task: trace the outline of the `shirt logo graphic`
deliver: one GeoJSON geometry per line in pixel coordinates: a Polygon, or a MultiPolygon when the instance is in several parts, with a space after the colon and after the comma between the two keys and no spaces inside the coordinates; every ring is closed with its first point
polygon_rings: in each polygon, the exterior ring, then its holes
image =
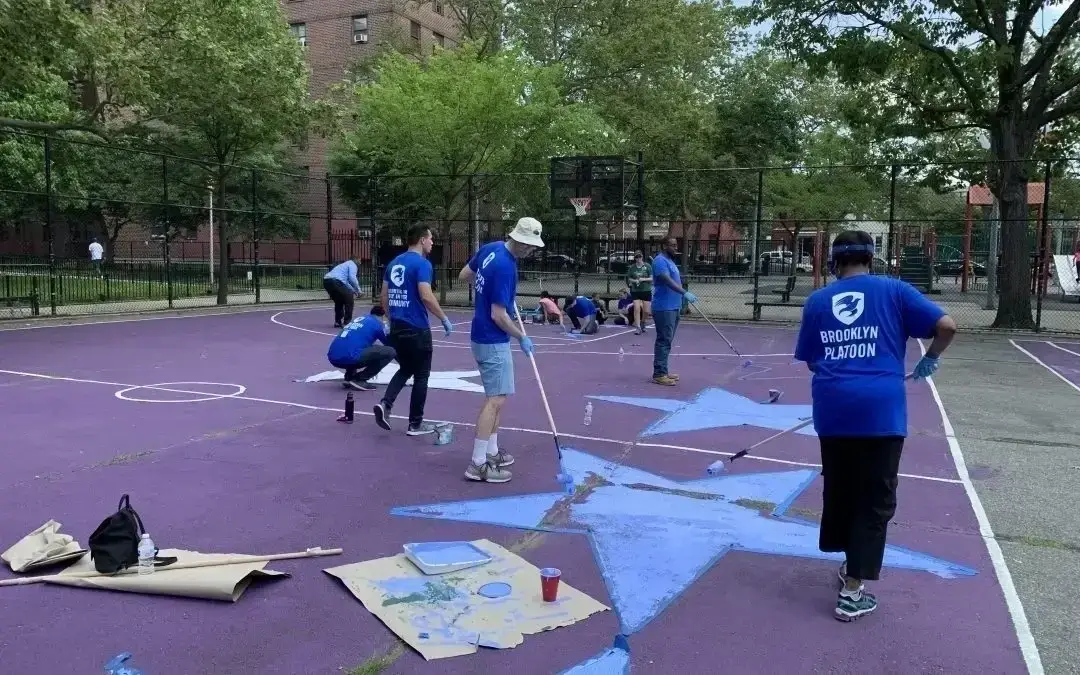
{"type": "Polygon", "coordinates": [[[832,296],[832,312],[834,317],[843,324],[847,326],[851,325],[861,317],[864,311],[865,302],[864,293],[856,291],[849,291],[832,296]]]}
{"type": "Polygon", "coordinates": [[[390,279],[394,285],[399,287],[403,285],[405,278],[405,265],[396,265],[391,268],[390,279]]]}
{"type": "Polygon", "coordinates": [[[495,252],[491,252],[486,256],[481,265],[481,268],[487,268],[488,264],[492,262],[495,257],[495,252]]]}

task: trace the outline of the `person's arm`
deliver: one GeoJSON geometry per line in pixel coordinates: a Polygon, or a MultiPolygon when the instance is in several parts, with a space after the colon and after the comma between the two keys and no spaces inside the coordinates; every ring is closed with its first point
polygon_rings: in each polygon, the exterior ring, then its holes
{"type": "Polygon", "coordinates": [[[524,337],[524,333],[520,329],[515,321],[510,316],[505,306],[501,304],[495,304],[493,303],[491,307],[491,314],[493,322],[501,329],[513,338],[520,340],[524,337]]]}
{"type": "Polygon", "coordinates": [[[793,360],[805,362],[809,371],[814,374],[816,367],[817,355],[820,350],[820,339],[815,320],[815,316],[812,310],[812,304],[809,299],[804,305],[793,360]]]}
{"type": "Polygon", "coordinates": [[[949,346],[953,340],[957,331],[957,326],[953,318],[946,313],[935,322],[933,339],[930,345],[927,349],[927,355],[937,359],[949,346]]]}
{"type": "Polygon", "coordinates": [[[664,265],[664,270],[655,273],[654,278],[680,295],[685,295],[686,293],[682,286],[671,277],[670,273],[666,271],[667,265],[664,265]]]}
{"type": "Polygon", "coordinates": [[[441,322],[445,322],[447,318],[438,301],[434,295],[431,287],[431,283],[433,278],[433,269],[431,263],[425,260],[424,263],[417,272],[417,284],[420,297],[427,310],[436,316],[441,322]]]}
{"type": "Polygon", "coordinates": [[[350,261],[350,265],[348,267],[348,283],[353,290],[354,294],[359,295],[361,291],[358,280],[358,269],[355,262],[350,261]]]}
{"type": "Polygon", "coordinates": [[[471,282],[475,278],[479,263],[478,257],[479,253],[479,249],[476,254],[473,255],[459,273],[458,278],[459,280],[471,282]]]}

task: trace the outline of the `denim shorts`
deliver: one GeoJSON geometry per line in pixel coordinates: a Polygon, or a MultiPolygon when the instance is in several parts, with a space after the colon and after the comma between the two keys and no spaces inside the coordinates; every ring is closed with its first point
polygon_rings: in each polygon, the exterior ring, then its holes
{"type": "Polygon", "coordinates": [[[514,379],[513,360],[509,342],[490,344],[471,342],[471,349],[477,363],[486,397],[505,396],[514,394],[514,379]]]}

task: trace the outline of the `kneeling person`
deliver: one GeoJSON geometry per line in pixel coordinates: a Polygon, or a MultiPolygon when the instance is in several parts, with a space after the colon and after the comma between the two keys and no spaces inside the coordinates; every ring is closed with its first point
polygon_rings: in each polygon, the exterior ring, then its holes
{"type": "Polygon", "coordinates": [[[384,312],[381,306],[374,306],[368,315],[348,323],[332,341],[328,350],[327,357],[332,366],[345,370],[344,386],[360,391],[369,391],[376,388],[368,382],[385,368],[396,356],[395,350],[386,344],[388,336],[388,329],[383,319],[384,312]],[[381,342],[381,346],[374,343],[381,342]]]}
{"type": "Polygon", "coordinates": [[[565,309],[566,313],[570,318],[577,332],[581,334],[594,334],[598,332],[597,311],[596,305],[588,298],[584,296],[576,296],[578,297],[568,298],[566,304],[565,309]]]}

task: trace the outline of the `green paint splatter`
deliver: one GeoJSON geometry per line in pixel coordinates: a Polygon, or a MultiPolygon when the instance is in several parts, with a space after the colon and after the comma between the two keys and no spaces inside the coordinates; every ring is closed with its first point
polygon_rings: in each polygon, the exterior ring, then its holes
{"type": "Polygon", "coordinates": [[[449,602],[458,597],[459,593],[455,588],[445,583],[425,582],[423,592],[416,592],[403,596],[393,596],[386,598],[381,605],[385,607],[406,603],[416,603],[421,602],[432,603],[449,602]]]}
{"type": "Polygon", "coordinates": [[[776,509],[777,505],[778,504],[767,501],[742,498],[733,501],[736,505],[754,510],[771,512],[776,509]]]}

